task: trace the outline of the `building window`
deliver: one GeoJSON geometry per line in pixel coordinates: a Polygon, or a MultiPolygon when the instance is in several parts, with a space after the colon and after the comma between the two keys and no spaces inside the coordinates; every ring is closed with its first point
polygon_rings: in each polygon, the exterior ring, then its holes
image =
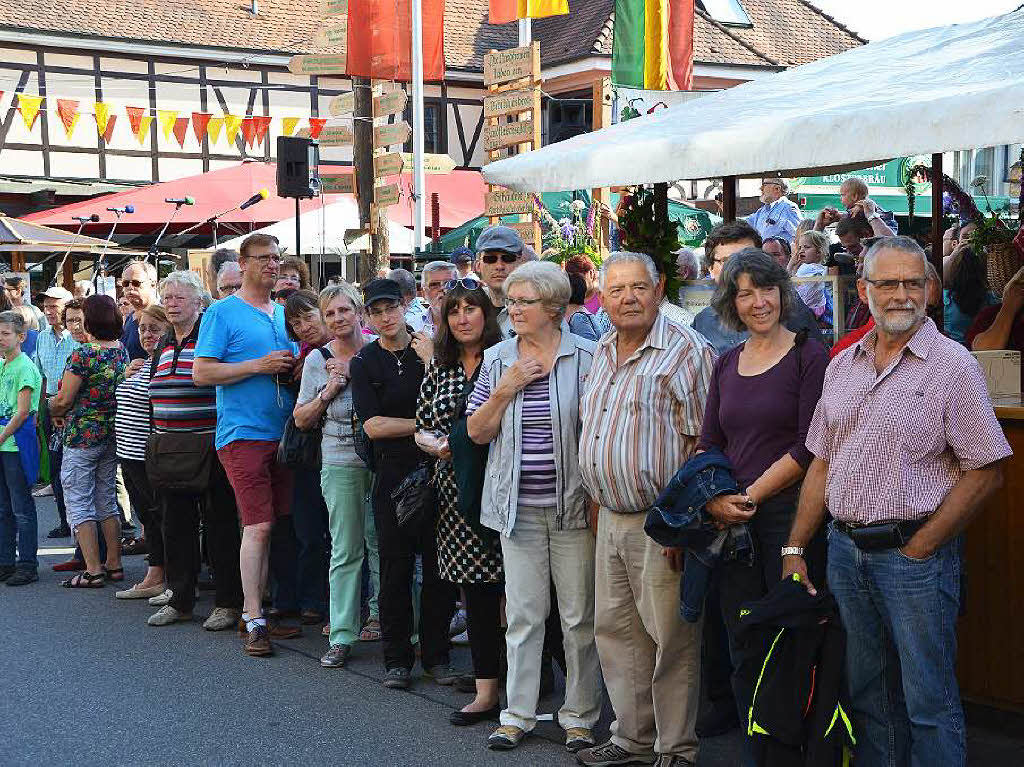
{"type": "Polygon", "coordinates": [[[747,27],[753,27],[753,24],[739,0],[696,0],[696,6],[714,20],[725,25],[747,27]]]}
{"type": "Polygon", "coordinates": [[[552,98],[547,104],[546,134],[544,143],[549,144],[557,143],[592,130],[593,122],[593,104],[591,99],[559,98],[552,98]]]}
{"type": "MultiPolygon", "coordinates": [[[[438,153],[442,154],[447,152],[441,122],[441,103],[427,101],[424,105],[424,152],[429,154],[438,153]]],[[[413,122],[412,115],[412,108],[410,103],[402,117],[412,126],[413,122]]],[[[403,151],[410,153],[413,151],[412,138],[403,146],[403,151]]]]}

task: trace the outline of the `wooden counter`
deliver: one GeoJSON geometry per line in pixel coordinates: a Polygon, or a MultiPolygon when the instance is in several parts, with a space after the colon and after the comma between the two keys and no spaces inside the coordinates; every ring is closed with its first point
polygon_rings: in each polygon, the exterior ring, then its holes
{"type": "Polygon", "coordinates": [[[993,405],[1014,454],[1004,465],[1004,485],[978,514],[965,535],[966,614],[959,622],[959,647],[958,670],[963,697],[1007,709],[1024,710],[1024,559],[1024,401],[1018,396],[993,400],[993,405]]]}

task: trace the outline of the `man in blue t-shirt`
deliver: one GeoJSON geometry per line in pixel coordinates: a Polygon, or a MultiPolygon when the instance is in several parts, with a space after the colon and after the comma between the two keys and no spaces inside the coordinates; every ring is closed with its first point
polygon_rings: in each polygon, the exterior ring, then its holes
{"type": "Polygon", "coordinates": [[[247,639],[244,651],[253,657],[273,654],[265,618],[262,613],[262,598],[267,580],[270,537],[275,520],[289,515],[292,490],[292,472],[276,461],[277,447],[296,398],[289,388],[297,349],[287,336],[283,308],[270,298],[279,275],[282,258],[276,237],[257,233],[245,239],[240,247],[241,289],[208,309],[204,315],[195,350],[193,378],[197,385],[216,386],[218,416],[215,445],[235,493],[243,530],[240,557],[247,639]]]}

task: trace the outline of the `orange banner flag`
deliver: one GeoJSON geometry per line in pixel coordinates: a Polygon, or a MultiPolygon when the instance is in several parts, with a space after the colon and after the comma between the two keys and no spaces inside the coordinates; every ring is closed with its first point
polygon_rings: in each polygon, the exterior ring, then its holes
{"type": "Polygon", "coordinates": [[[240,115],[225,114],[223,118],[226,137],[230,145],[234,144],[243,119],[240,115]]]}
{"type": "Polygon", "coordinates": [[[207,130],[207,134],[210,140],[210,144],[212,145],[217,143],[220,137],[221,132],[224,126],[224,117],[211,117],[208,121],[207,130]]]}
{"type": "MultiPolygon", "coordinates": [[[[407,82],[411,80],[411,17],[412,13],[411,0],[361,0],[349,3],[346,70],[348,75],[407,82]]],[[[445,65],[443,48],[445,0],[422,0],[422,44],[423,76],[426,81],[443,81],[445,65]]]]}
{"type": "Polygon", "coordinates": [[[267,137],[271,121],[271,117],[267,116],[258,116],[253,118],[255,126],[255,144],[259,145],[263,143],[267,137]]]}
{"type": "Polygon", "coordinates": [[[27,95],[21,92],[18,96],[18,109],[23,118],[26,128],[31,131],[38,116],[43,99],[43,97],[35,95],[27,95]]]}
{"type": "Polygon", "coordinates": [[[313,139],[317,139],[326,123],[326,118],[314,118],[309,118],[310,130],[310,137],[313,139]]]}
{"type": "Polygon", "coordinates": [[[202,145],[204,137],[207,135],[208,124],[212,116],[208,113],[192,112],[192,125],[194,134],[198,143],[202,145]]]}
{"type": "Polygon", "coordinates": [[[240,126],[244,141],[246,145],[251,148],[255,137],[255,126],[254,117],[249,116],[242,119],[241,126],[240,126]]]}
{"type": "Polygon", "coordinates": [[[107,120],[105,125],[105,129],[102,134],[103,139],[105,143],[110,144],[117,117],[117,115],[110,115],[107,120]]]}
{"type": "Polygon", "coordinates": [[[180,147],[183,148],[190,121],[190,117],[178,117],[175,121],[172,131],[174,136],[178,142],[180,147]]]}
{"type": "Polygon", "coordinates": [[[144,144],[154,119],[151,115],[143,115],[140,120],[138,129],[135,131],[135,135],[140,145],[144,144]]]}
{"type": "Polygon", "coordinates": [[[282,120],[282,135],[287,136],[292,136],[301,118],[295,117],[284,117],[282,120]]]}
{"type": "Polygon", "coordinates": [[[142,107],[125,106],[131,130],[134,135],[138,135],[143,117],[146,115],[147,109],[142,107]]]}
{"type": "Polygon", "coordinates": [[[66,137],[70,140],[78,120],[79,101],[67,99],[57,99],[57,109],[58,115],[65,129],[66,137]]]}

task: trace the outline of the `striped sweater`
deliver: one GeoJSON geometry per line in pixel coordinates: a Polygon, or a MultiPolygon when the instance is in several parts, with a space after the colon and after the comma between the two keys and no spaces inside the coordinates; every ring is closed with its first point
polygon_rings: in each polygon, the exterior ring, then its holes
{"type": "Polygon", "coordinates": [[[155,368],[150,384],[150,395],[153,411],[153,432],[214,432],[216,428],[216,388],[211,386],[195,386],[192,376],[195,346],[200,324],[198,320],[191,333],[178,345],[172,332],[161,342],[155,363],[155,368]]]}

